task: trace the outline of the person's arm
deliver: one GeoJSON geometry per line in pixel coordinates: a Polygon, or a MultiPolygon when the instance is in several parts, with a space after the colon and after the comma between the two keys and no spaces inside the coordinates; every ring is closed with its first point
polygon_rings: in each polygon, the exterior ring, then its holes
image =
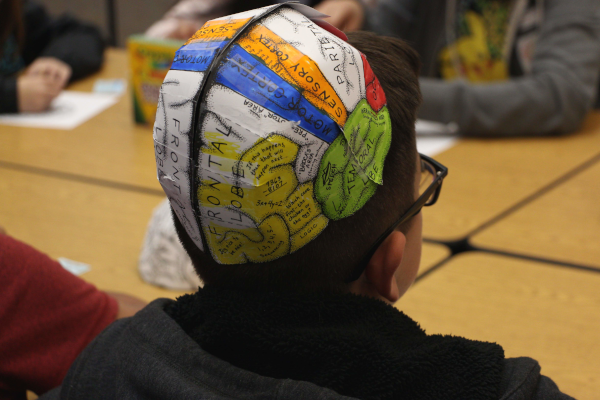
{"type": "Polygon", "coordinates": [[[209,20],[230,14],[230,9],[235,0],[180,0],[159,20],[155,22],[146,30],[145,35],[149,37],[161,39],[170,39],[187,40],[209,20]]]}
{"type": "Polygon", "coordinates": [[[15,113],[18,111],[17,98],[17,85],[16,78],[12,77],[0,77],[0,113],[15,113]]]}
{"type": "Polygon", "coordinates": [[[560,391],[559,387],[549,378],[541,374],[541,368],[539,364],[536,360],[526,357],[520,357],[518,358],[508,358],[504,360],[504,367],[499,389],[500,400],[511,399],[521,399],[544,400],[548,399],[559,400],[574,400],[572,397],[560,391]]]}
{"type": "Polygon", "coordinates": [[[143,301],[121,294],[111,296],[67,271],[57,262],[33,248],[8,236],[0,233],[0,325],[0,352],[2,360],[0,364],[0,399],[24,397],[25,390],[31,390],[39,395],[59,385],[62,381],[72,363],[82,350],[107,326],[117,318],[131,316],[145,305],[143,301]]]}
{"type": "Polygon", "coordinates": [[[33,112],[38,112],[46,110],[52,101],[60,92],[63,88],[64,84],[42,74],[34,74],[26,73],[17,78],[11,77],[0,77],[0,113],[33,112]]]}
{"type": "Polygon", "coordinates": [[[29,1],[24,4],[25,42],[23,50],[23,57],[26,64],[32,63],[39,57],[48,57],[55,58],[69,65],[72,71],[70,78],[74,80],[81,78],[96,71],[101,67],[103,60],[104,42],[97,28],[92,25],[81,22],[67,15],[54,19],[49,16],[43,7],[35,3],[29,1]]]}
{"type": "Polygon", "coordinates": [[[409,33],[414,29],[413,25],[415,21],[415,12],[419,2],[424,0],[379,0],[375,2],[364,2],[365,21],[362,29],[372,31],[380,35],[396,37],[406,40],[410,43],[409,33]]]}
{"type": "Polygon", "coordinates": [[[314,6],[316,10],[331,16],[324,21],[326,21],[342,31],[347,32],[360,30],[364,26],[365,20],[365,5],[359,0],[325,0],[314,6]]]}
{"type": "Polygon", "coordinates": [[[600,3],[596,0],[548,0],[546,4],[544,23],[535,50],[531,74],[504,82],[488,84],[473,84],[463,81],[443,81],[438,79],[420,78],[423,103],[419,113],[419,118],[447,123],[456,121],[462,133],[469,135],[540,135],[569,133],[578,129],[587,113],[593,105],[597,91],[600,68],[600,3]]]}

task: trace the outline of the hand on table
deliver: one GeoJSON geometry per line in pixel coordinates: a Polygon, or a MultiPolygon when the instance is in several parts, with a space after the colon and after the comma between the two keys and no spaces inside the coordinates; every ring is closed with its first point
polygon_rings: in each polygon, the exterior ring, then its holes
{"type": "Polygon", "coordinates": [[[29,67],[26,72],[26,75],[38,76],[42,76],[47,78],[61,88],[61,89],[65,87],[71,77],[72,71],[70,66],[57,58],[49,57],[39,57],[29,67]]]}
{"type": "Polygon", "coordinates": [[[198,22],[192,20],[188,20],[179,18],[175,20],[177,21],[177,25],[175,29],[170,33],[168,37],[172,39],[185,40],[189,39],[192,36],[202,27],[198,22]]]}
{"type": "Polygon", "coordinates": [[[17,90],[18,106],[19,112],[38,112],[45,111],[49,106],[52,100],[61,92],[62,88],[43,76],[31,75],[22,75],[17,80],[17,90]]]}
{"type": "Polygon", "coordinates": [[[49,106],[51,102],[62,90],[67,84],[72,72],[71,67],[63,62],[54,58],[43,57],[35,60],[24,74],[17,79],[17,95],[19,112],[38,112],[46,110],[49,106]]]}
{"type": "Polygon", "coordinates": [[[324,0],[315,7],[315,9],[331,17],[325,20],[337,28],[346,32],[355,31],[361,29],[364,23],[365,18],[364,9],[358,0],[324,0]]]}

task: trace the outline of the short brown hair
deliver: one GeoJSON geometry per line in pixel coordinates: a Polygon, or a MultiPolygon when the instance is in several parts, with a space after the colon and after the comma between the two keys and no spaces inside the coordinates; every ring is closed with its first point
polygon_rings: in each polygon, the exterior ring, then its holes
{"type": "Polygon", "coordinates": [[[209,253],[200,251],[187,234],[177,217],[173,214],[176,230],[183,245],[190,256],[197,272],[206,285],[222,287],[262,290],[343,290],[349,278],[354,272],[362,256],[370,246],[414,201],[414,181],[417,155],[414,128],[417,109],[421,101],[418,80],[419,60],[417,54],[404,41],[367,32],[356,32],[348,35],[350,44],[365,54],[386,95],[392,126],[392,142],[384,164],[383,183],[369,201],[352,216],[336,221],[332,220],[319,236],[294,253],[269,262],[232,265],[222,265],[213,260],[209,253]]]}

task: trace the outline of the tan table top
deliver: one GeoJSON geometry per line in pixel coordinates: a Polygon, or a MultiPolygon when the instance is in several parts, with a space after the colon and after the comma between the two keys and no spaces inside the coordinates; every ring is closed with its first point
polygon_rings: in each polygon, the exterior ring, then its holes
{"type": "Polygon", "coordinates": [[[600,274],[596,273],[480,253],[465,253],[455,257],[437,271],[415,285],[395,306],[419,323],[430,334],[441,333],[462,336],[472,339],[494,342],[502,344],[507,357],[529,356],[539,361],[544,375],[548,376],[556,382],[561,390],[576,398],[587,399],[597,398],[600,388],[600,347],[597,343],[600,330],[600,290],[600,274]]]}
{"type": "MultiPolygon", "coordinates": [[[[0,126],[2,134],[0,138],[0,166],[8,163],[29,166],[51,171],[56,171],[115,182],[161,190],[156,178],[151,126],[135,125],[132,114],[130,90],[127,90],[116,104],[72,130],[59,130],[22,127],[0,126]]],[[[127,55],[124,50],[109,49],[106,53],[106,64],[100,72],[82,81],[69,86],[67,90],[91,91],[94,81],[99,78],[124,78],[128,75],[127,55]]]]}
{"type": "Polygon", "coordinates": [[[101,289],[129,293],[149,301],[159,297],[174,297],[183,293],[158,288],[143,282],[137,271],[137,261],[145,232],[153,209],[164,197],[132,192],[0,168],[0,224],[6,228],[8,234],[48,254],[53,258],[64,257],[91,265],[91,271],[81,276],[101,289]]]}
{"type": "MultiPolygon", "coordinates": [[[[72,131],[3,126],[0,150],[0,224],[5,226],[10,234],[56,258],[62,256],[92,265],[92,271],[81,276],[102,289],[127,292],[149,300],[159,297],[174,297],[180,293],[155,288],[141,281],[137,272],[137,261],[144,233],[153,208],[163,199],[162,190],[156,180],[151,128],[133,124],[130,96],[126,92],[117,104],[72,131]],[[114,183],[136,186],[131,188],[111,185],[114,183]]],[[[109,49],[106,55],[106,63],[101,72],[68,88],[72,90],[90,91],[96,78],[121,78],[127,75],[127,60],[125,51],[109,49]]],[[[448,256],[449,252],[444,246],[424,244],[421,273],[448,256]]]]}
{"type": "Polygon", "coordinates": [[[445,180],[439,201],[424,214],[424,237],[442,240],[454,240],[463,238],[479,226],[495,217],[512,206],[596,155],[600,152],[600,111],[589,115],[582,129],[574,134],[561,137],[501,139],[464,139],[448,150],[434,157],[449,168],[449,175],[445,180]]]}
{"type": "MultiPolygon", "coordinates": [[[[62,257],[90,264],[93,269],[81,277],[104,290],[121,291],[138,296],[149,301],[159,297],[175,297],[183,293],[154,287],[143,282],[137,272],[137,261],[146,228],[153,210],[164,197],[95,185],[70,180],[0,168],[0,225],[4,226],[10,235],[33,246],[55,258],[62,257]]],[[[449,252],[444,246],[424,243],[421,272],[425,271],[448,256],[449,252]]]]}
{"type": "MultiPolygon", "coordinates": [[[[81,277],[103,290],[120,291],[138,296],[149,301],[159,297],[175,297],[183,293],[158,288],[143,282],[137,273],[137,262],[143,239],[152,211],[164,197],[110,188],[68,180],[0,168],[0,198],[2,202],[0,209],[0,222],[10,235],[33,246],[55,258],[62,257],[90,264],[93,269],[81,277]]],[[[422,272],[446,258],[449,253],[445,247],[426,243],[423,248],[422,272]]]]}
{"type": "Polygon", "coordinates": [[[594,266],[600,269],[600,157],[597,162],[560,185],[531,202],[472,238],[472,243],[478,246],[562,261],[594,266]]]}
{"type": "Polygon", "coordinates": [[[450,250],[445,246],[437,244],[429,243],[423,243],[423,247],[420,267],[417,276],[420,276],[450,256],[450,250]]]}

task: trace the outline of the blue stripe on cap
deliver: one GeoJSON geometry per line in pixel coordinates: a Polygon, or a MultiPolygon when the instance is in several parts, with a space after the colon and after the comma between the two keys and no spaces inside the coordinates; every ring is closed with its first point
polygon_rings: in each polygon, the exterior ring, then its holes
{"type": "Polygon", "coordinates": [[[228,87],[284,118],[290,121],[298,121],[300,126],[326,142],[331,143],[341,132],[339,126],[328,116],[322,112],[305,99],[299,91],[262,63],[236,44],[231,49],[224,58],[216,77],[216,82],[228,87]]]}
{"type": "Polygon", "coordinates": [[[203,72],[207,70],[216,55],[218,55],[228,42],[226,41],[221,41],[217,42],[197,42],[182,46],[176,53],[172,64],[171,69],[177,70],[198,71],[203,72]]]}

